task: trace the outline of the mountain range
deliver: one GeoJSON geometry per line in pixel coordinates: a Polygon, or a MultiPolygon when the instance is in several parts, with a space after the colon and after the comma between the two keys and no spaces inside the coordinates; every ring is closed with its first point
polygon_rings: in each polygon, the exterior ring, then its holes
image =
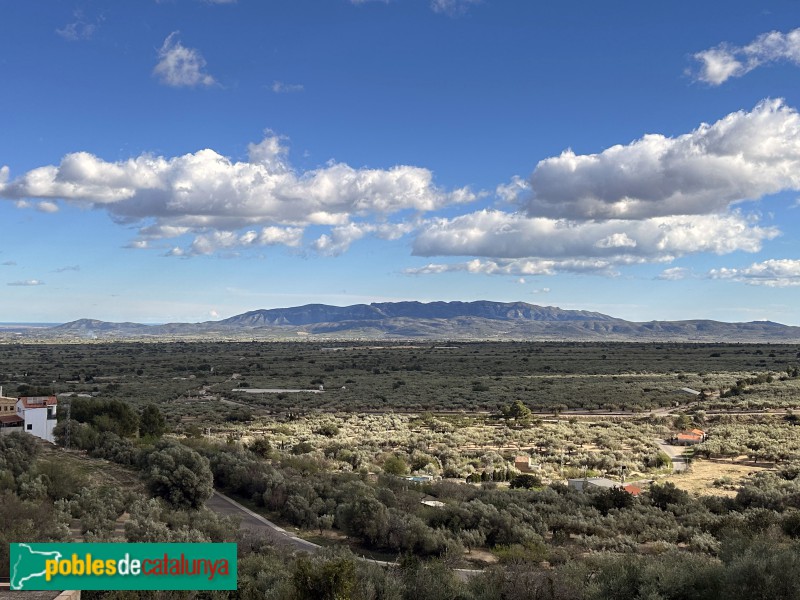
{"type": "Polygon", "coordinates": [[[646,341],[735,342],[800,342],[800,328],[766,321],[731,323],[706,320],[631,322],[600,313],[540,306],[519,302],[506,303],[489,301],[424,303],[409,301],[361,304],[342,307],[320,304],[311,304],[297,307],[255,310],[218,321],[148,325],[128,322],[116,323],[83,319],[56,326],[17,330],[4,334],[0,330],[0,339],[78,340],[193,339],[323,340],[328,339],[401,340],[413,339],[458,340],[646,341]]]}

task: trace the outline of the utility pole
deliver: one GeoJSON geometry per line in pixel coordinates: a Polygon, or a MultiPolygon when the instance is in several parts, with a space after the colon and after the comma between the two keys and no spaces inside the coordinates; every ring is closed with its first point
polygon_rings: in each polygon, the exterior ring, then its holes
{"type": "Polygon", "coordinates": [[[66,409],[66,418],[65,441],[65,445],[66,449],[70,449],[70,432],[71,428],[70,409],[70,404],[67,404],[66,409]]]}

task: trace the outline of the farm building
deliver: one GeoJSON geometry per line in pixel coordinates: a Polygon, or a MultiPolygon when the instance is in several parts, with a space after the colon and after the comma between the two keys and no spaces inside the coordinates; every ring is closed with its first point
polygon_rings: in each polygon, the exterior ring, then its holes
{"type": "Polygon", "coordinates": [[[685,387],[678,389],[676,393],[680,393],[685,394],[691,396],[697,397],[701,396],[702,392],[691,388],[685,387]]]}
{"type": "Polygon", "coordinates": [[[638,486],[633,484],[626,484],[622,486],[624,490],[633,496],[638,496],[642,493],[642,489],[638,486]]]}
{"type": "Polygon", "coordinates": [[[601,477],[594,477],[588,478],[583,478],[568,479],[568,486],[571,488],[581,492],[593,489],[607,489],[618,488],[623,490],[634,496],[641,494],[642,490],[638,485],[620,483],[620,482],[601,477]]]}
{"type": "Polygon", "coordinates": [[[672,442],[675,445],[695,445],[701,443],[706,440],[706,434],[703,430],[693,429],[692,430],[684,431],[678,433],[673,437],[672,442]]]}
{"type": "Polygon", "coordinates": [[[526,456],[515,456],[514,467],[522,473],[529,473],[539,471],[541,470],[541,466],[537,464],[531,462],[531,458],[526,456]]]}
{"type": "Polygon", "coordinates": [[[568,482],[569,487],[578,491],[583,491],[596,488],[604,488],[606,489],[620,487],[620,482],[601,477],[591,477],[589,478],[581,478],[569,479],[568,482]]]}

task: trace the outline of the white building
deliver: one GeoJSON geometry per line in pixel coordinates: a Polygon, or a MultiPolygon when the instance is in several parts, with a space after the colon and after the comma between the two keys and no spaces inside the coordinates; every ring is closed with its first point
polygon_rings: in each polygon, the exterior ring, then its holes
{"type": "Polygon", "coordinates": [[[16,415],[24,420],[24,424],[23,428],[25,432],[55,444],[53,430],[56,424],[57,398],[54,396],[39,396],[37,397],[21,397],[17,400],[16,407],[16,415]]]}

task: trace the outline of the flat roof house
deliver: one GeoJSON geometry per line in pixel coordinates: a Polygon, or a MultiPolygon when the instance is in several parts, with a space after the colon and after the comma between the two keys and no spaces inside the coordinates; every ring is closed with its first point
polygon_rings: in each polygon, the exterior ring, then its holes
{"type": "Polygon", "coordinates": [[[621,486],[620,482],[601,477],[591,477],[589,478],[577,478],[568,480],[568,486],[578,491],[584,491],[593,488],[604,488],[606,489],[619,487],[621,486]]]}
{"type": "Polygon", "coordinates": [[[16,416],[24,420],[24,424],[23,428],[25,432],[45,440],[51,443],[55,443],[53,432],[56,422],[57,400],[56,396],[36,396],[34,397],[20,397],[16,402],[16,416]]]}

